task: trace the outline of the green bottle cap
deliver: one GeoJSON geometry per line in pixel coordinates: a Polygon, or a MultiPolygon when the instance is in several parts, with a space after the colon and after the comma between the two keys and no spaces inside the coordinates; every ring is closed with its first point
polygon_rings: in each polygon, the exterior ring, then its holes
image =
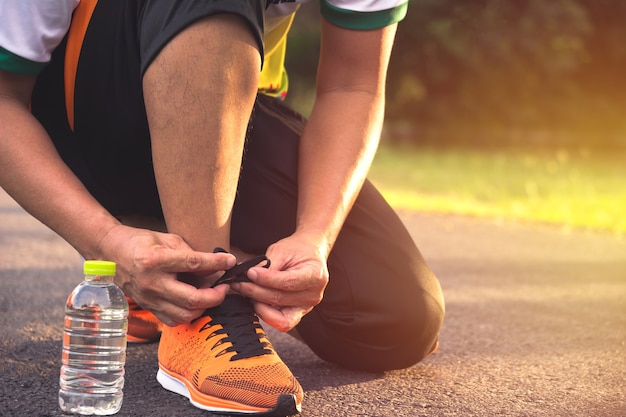
{"type": "Polygon", "coordinates": [[[92,260],[88,260],[84,262],[84,275],[95,275],[112,276],[116,274],[116,263],[110,261],[92,260]]]}

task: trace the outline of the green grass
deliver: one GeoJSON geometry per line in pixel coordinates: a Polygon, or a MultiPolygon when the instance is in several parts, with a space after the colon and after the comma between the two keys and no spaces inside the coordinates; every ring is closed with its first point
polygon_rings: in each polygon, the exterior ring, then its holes
{"type": "Polygon", "coordinates": [[[608,231],[622,236],[626,231],[626,154],[601,154],[588,150],[483,150],[394,147],[383,145],[379,150],[369,175],[392,206],[398,209],[457,214],[555,224],[568,228],[581,228],[608,231]]]}

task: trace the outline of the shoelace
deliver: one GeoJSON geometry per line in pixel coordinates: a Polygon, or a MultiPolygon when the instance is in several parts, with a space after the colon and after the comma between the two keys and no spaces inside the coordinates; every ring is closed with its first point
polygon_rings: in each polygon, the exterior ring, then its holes
{"type": "Polygon", "coordinates": [[[221,325],[221,328],[213,332],[206,337],[207,342],[214,337],[225,334],[227,335],[215,343],[214,348],[223,344],[230,343],[216,355],[217,357],[230,352],[236,352],[230,359],[232,361],[273,353],[268,347],[268,342],[261,342],[262,333],[257,333],[257,329],[261,329],[261,325],[251,309],[247,311],[237,310],[230,311],[221,306],[217,308],[209,309],[204,313],[211,318],[199,331],[201,333],[216,325],[221,325]],[[223,310],[218,312],[217,309],[223,310]]]}
{"type": "MultiPolygon", "coordinates": [[[[249,269],[263,262],[265,262],[261,267],[268,268],[272,262],[264,255],[260,255],[247,260],[234,266],[233,268],[226,270],[222,276],[211,286],[214,287],[221,284],[236,282],[249,282],[250,280],[246,274],[249,269]]],[[[227,253],[227,251],[219,247],[214,249],[213,253],[227,253]]]]}
{"type": "MultiPolygon", "coordinates": [[[[204,340],[208,341],[215,336],[226,334],[226,336],[217,341],[213,348],[229,342],[231,346],[227,346],[216,355],[218,357],[229,352],[236,352],[229,360],[233,361],[273,353],[268,347],[268,343],[260,340],[264,333],[258,333],[256,329],[262,329],[250,301],[239,295],[229,295],[220,306],[206,310],[202,316],[193,321],[197,320],[203,317],[210,317],[210,320],[198,331],[201,333],[216,325],[221,325],[221,328],[208,335],[204,340]]],[[[262,255],[250,259],[239,264],[228,270],[214,283],[212,287],[226,283],[250,281],[246,274],[250,268],[264,262],[263,267],[268,268],[271,260],[262,255]]],[[[221,248],[216,248],[213,252],[227,252],[221,248]]]]}

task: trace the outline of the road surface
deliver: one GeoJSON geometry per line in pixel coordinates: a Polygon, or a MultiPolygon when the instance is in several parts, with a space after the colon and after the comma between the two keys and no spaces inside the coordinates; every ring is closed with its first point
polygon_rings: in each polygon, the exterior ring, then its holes
{"type": "MultiPolygon", "coordinates": [[[[427,214],[407,213],[401,214],[427,260],[441,280],[448,308],[438,352],[410,369],[384,373],[360,373],[337,368],[318,359],[307,347],[286,335],[271,331],[269,336],[306,391],[303,416],[315,417],[354,416],[380,417],[459,416],[626,416],[626,240],[606,234],[564,230],[560,228],[427,214]]],[[[80,258],[70,246],[19,208],[1,189],[0,194],[0,416],[62,416],[57,404],[63,311],[66,296],[82,278],[80,258]]],[[[157,345],[129,346],[125,398],[119,416],[211,416],[191,406],[186,399],[163,390],[155,379],[157,345]]]]}

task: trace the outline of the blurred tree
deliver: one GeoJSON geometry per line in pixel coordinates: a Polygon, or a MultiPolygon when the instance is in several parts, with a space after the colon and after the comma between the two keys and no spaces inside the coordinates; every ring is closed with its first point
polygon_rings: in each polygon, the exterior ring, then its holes
{"type": "Polygon", "coordinates": [[[297,110],[306,115],[310,114],[315,87],[317,65],[319,54],[320,30],[320,17],[318,1],[311,1],[303,4],[297,14],[288,37],[286,60],[285,64],[289,75],[289,92],[287,96],[287,102],[297,110]]]}
{"type": "Polygon", "coordinates": [[[584,9],[574,0],[413,0],[407,18],[398,32],[394,61],[390,71],[389,117],[393,120],[415,120],[422,131],[444,131],[448,140],[467,141],[485,141],[502,140],[502,131],[557,129],[557,121],[565,117],[563,104],[579,91],[573,83],[563,83],[564,77],[574,72],[589,56],[582,39],[590,30],[590,23],[584,9]],[[464,137],[457,134],[469,131],[480,131],[480,136],[464,137]]]}
{"type": "MultiPolygon", "coordinates": [[[[626,73],[626,0],[411,0],[408,15],[400,25],[389,74],[388,89],[388,119],[392,137],[404,140],[482,143],[515,143],[526,144],[583,143],[587,145],[626,145],[626,119],[621,115],[626,108],[626,89],[622,88],[622,74],[626,73]]],[[[290,36],[287,68],[291,75],[290,101],[306,113],[310,107],[319,39],[317,2],[310,2],[300,12],[290,36]]]]}
{"type": "Polygon", "coordinates": [[[584,121],[582,128],[591,134],[606,136],[609,141],[608,145],[626,145],[626,88],[624,78],[626,71],[626,2],[619,0],[579,0],[580,5],[585,9],[592,24],[592,31],[585,39],[587,49],[590,57],[578,68],[572,81],[577,84],[585,96],[580,98],[586,111],[576,112],[584,121]]]}

